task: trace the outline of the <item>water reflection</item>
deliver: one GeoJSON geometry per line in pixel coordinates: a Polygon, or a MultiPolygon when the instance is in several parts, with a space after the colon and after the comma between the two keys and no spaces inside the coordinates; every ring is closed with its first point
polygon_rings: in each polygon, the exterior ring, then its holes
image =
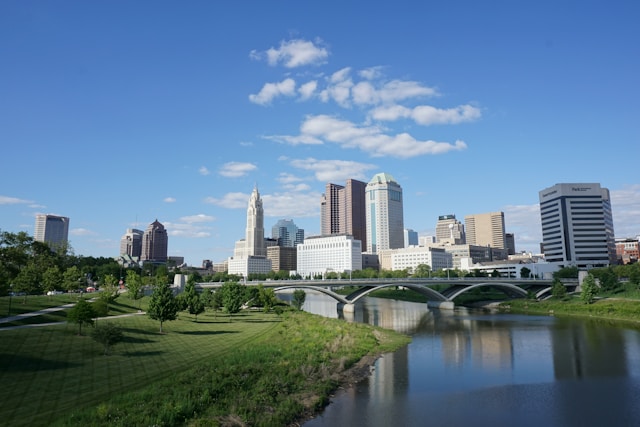
{"type": "Polygon", "coordinates": [[[640,335],[638,331],[596,321],[548,317],[485,313],[463,309],[449,310],[429,310],[424,304],[369,298],[356,305],[355,313],[345,314],[338,310],[336,302],[324,295],[308,292],[304,310],[319,314],[376,325],[412,335],[412,344],[378,360],[370,377],[337,397],[321,416],[306,423],[306,427],[345,425],[383,426],[394,425],[467,426],[471,425],[568,426],[616,425],[640,425],[640,400],[634,398],[640,390],[640,335]]]}

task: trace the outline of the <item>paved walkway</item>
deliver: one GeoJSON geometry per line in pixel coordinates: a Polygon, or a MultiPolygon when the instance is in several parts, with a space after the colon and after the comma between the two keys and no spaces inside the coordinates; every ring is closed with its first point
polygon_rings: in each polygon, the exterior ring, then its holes
{"type": "MultiPolygon", "coordinates": [[[[76,303],[71,303],[60,306],[52,307],[32,312],[24,313],[9,317],[0,318],[0,324],[8,323],[53,312],[59,311],[73,307],[76,303]]],[[[67,323],[66,321],[61,321],[59,322],[55,322],[32,324],[22,325],[16,326],[0,327],[0,331],[27,328],[42,327],[46,326],[59,325],[67,323]]],[[[145,314],[147,312],[139,311],[136,313],[129,313],[120,315],[103,317],[98,318],[95,320],[108,319],[114,319],[138,315],[145,314]]]]}

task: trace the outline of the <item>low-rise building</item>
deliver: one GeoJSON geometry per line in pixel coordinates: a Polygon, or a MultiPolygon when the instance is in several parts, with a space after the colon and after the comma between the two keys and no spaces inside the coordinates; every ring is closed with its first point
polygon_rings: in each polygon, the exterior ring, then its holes
{"type": "Polygon", "coordinates": [[[328,236],[307,237],[305,242],[297,245],[297,273],[303,277],[318,275],[324,275],[329,272],[343,273],[362,269],[362,250],[361,241],[355,239],[350,235],[332,235],[328,236]]]}

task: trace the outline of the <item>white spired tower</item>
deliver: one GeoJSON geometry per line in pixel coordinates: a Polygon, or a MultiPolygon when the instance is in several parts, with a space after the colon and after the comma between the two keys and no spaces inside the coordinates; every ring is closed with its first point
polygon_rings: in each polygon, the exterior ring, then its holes
{"type": "Polygon", "coordinates": [[[266,249],[264,239],[264,214],[262,201],[256,184],[254,188],[249,201],[247,212],[247,223],[245,237],[245,251],[246,256],[266,256],[266,249]]]}
{"type": "Polygon", "coordinates": [[[384,173],[378,173],[367,183],[365,191],[367,246],[367,252],[374,253],[383,250],[400,248],[404,247],[403,199],[402,194],[402,189],[391,175],[384,173]]]}

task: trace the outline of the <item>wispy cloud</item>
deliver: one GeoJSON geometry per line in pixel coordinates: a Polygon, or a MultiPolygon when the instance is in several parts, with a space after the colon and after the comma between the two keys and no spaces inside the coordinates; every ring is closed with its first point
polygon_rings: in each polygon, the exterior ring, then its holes
{"type": "Polygon", "coordinates": [[[247,175],[250,172],[257,169],[257,166],[251,163],[241,162],[229,162],[220,167],[219,174],[226,177],[239,177],[247,175]]]}
{"type": "Polygon", "coordinates": [[[95,232],[84,228],[75,228],[70,230],[69,229],[69,234],[73,235],[74,236],[94,236],[99,234],[95,232]]]}
{"type": "Polygon", "coordinates": [[[185,216],[180,218],[180,221],[186,223],[190,224],[197,223],[210,222],[215,221],[215,217],[203,214],[196,214],[198,215],[185,216]]]}
{"type": "Polygon", "coordinates": [[[432,155],[467,149],[466,143],[458,139],[455,143],[441,142],[430,140],[419,140],[407,133],[387,134],[383,128],[373,125],[357,125],[349,121],[325,115],[308,116],[300,127],[300,134],[292,136],[284,135],[270,136],[269,139],[293,145],[304,144],[321,144],[325,142],[334,143],[344,148],[352,148],[359,149],[375,157],[387,156],[401,158],[409,158],[424,155],[432,155]]]}
{"type": "Polygon", "coordinates": [[[168,203],[175,203],[177,200],[175,198],[171,197],[167,197],[163,199],[163,202],[168,203]]]}
{"type": "MultiPolygon", "coordinates": [[[[270,104],[274,98],[281,96],[286,96],[290,97],[296,95],[296,82],[291,78],[287,78],[281,82],[275,83],[266,83],[262,88],[258,94],[253,94],[249,95],[249,100],[255,104],[264,105],[270,104]]],[[[309,88],[304,89],[308,92],[309,88]]]]}
{"type": "Polygon", "coordinates": [[[614,231],[616,236],[621,238],[630,237],[634,238],[640,235],[640,184],[632,184],[624,187],[618,190],[611,190],[610,192],[614,223],[614,231]]]}
{"type": "Polygon", "coordinates": [[[210,174],[210,171],[205,166],[201,166],[198,171],[201,175],[205,176],[210,174]]]}
{"type": "MultiPolygon", "coordinates": [[[[261,194],[265,211],[265,216],[289,218],[298,217],[309,217],[319,215],[319,205],[321,194],[316,192],[310,192],[306,189],[303,191],[288,191],[271,194],[261,194]]],[[[250,194],[234,192],[226,194],[220,198],[208,197],[204,202],[228,209],[246,209],[250,198],[250,194]]]]}
{"type": "Polygon", "coordinates": [[[237,192],[227,193],[221,198],[208,197],[204,199],[204,203],[210,204],[218,206],[225,208],[233,209],[242,208],[246,208],[249,200],[250,195],[245,193],[237,192]]]}
{"type": "Polygon", "coordinates": [[[34,202],[32,201],[26,200],[13,197],[5,196],[0,195],[0,205],[24,204],[29,204],[34,202]]]}
{"type": "Polygon", "coordinates": [[[524,251],[536,253],[540,253],[540,243],[542,239],[541,232],[540,212],[538,203],[530,205],[507,205],[502,209],[505,216],[505,232],[514,234],[516,242],[516,252],[524,251]]]}
{"type": "Polygon", "coordinates": [[[448,109],[441,109],[431,106],[425,105],[409,108],[397,105],[378,107],[371,111],[370,115],[373,119],[383,121],[394,121],[400,118],[410,118],[418,124],[427,126],[441,124],[456,124],[478,120],[481,116],[481,109],[470,105],[464,105],[448,109]]]}
{"type": "Polygon", "coordinates": [[[377,168],[377,166],[373,164],[362,163],[353,161],[335,160],[318,160],[314,158],[308,158],[306,159],[295,159],[290,162],[292,166],[300,169],[312,171],[316,179],[321,182],[342,182],[349,178],[358,179],[366,179],[365,172],[377,168]]]}
{"type": "Polygon", "coordinates": [[[300,39],[292,39],[294,40],[281,41],[279,47],[272,47],[264,52],[254,50],[250,52],[250,58],[258,60],[266,58],[269,65],[274,66],[281,64],[288,68],[294,68],[307,65],[316,65],[325,62],[329,55],[329,51],[322,40],[318,39],[311,41],[300,39]]]}

